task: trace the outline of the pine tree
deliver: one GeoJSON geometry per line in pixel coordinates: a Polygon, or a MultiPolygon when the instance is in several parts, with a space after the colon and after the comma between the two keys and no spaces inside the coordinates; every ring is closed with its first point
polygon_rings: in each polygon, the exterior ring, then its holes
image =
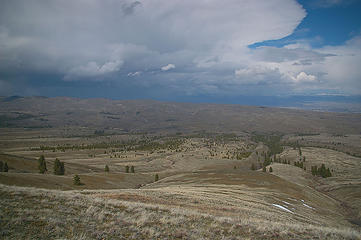
{"type": "Polygon", "coordinates": [[[109,168],[108,165],[105,165],[105,170],[104,168],[105,172],[109,172],[109,168]]]}
{"type": "Polygon", "coordinates": [[[133,167],[132,165],[130,169],[131,173],[135,173],[134,165],[133,167]]]}
{"type": "Polygon", "coordinates": [[[320,168],[319,169],[319,174],[318,175],[324,178],[326,177],[326,169],[325,164],[322,164],[320,168]]]}
{"type": "Polygon", "coordinates": [[[273,170],[271,166],[269,169],[269,172],[273,172],[273,170]]]}
{"type": "Polygon", "coordinates": [[[251,168],[251,170],[256,170],[256,168],[254,164],[255,163],[252,163],[251,168]]]}
{"type": "Polygon", "coordinates": [[[4,172],[8,172],[9,169],[6,161],[4,164],[3,170],[4,172]]]}
{"type": "Polygon", "coordinates": [[[125,172],[128,173],[129,173],[129,166],[125,166],[125,172]]]}
{"type": "MultiPolygon", "coordinates": [[[[327,168],[325,175],[326,179],[327,177],[331,177],[332,176],[331,172],[329,168],[327,168]]],[[[6,164],[6,163],[5,162],[5,164],[6,164]]],[[[4,169],[4,171],[5,171],[5,170],[4,169]]]]}
{"type": "Polygon", "coordinates": [[[39,173],[44,174],[47,170],[46,163],[44,155],[41,155],[38,160],[38,165],[39,173]]]}
{"type": "Polygon", "coordinates": [[[61,175],[64,175],[65,173],[65,167],[64,162],[61,162],[60,168],[61,172],[61,175]]]}
{"type": "Polygon", "coordinates": [[[155,182],[159,180],[159,175],[157,174],[155,174],[155,182]]]}
{"type": "Polygon", "coordinates": [[[57,175],[64,175],[65,171],[64,167],[64,163],[63,162],[59,162],[61,161],[57,158],[56,157],[54,164],[54,174],[57,175]]]}
{"type": "Polygon", "coordinates": [[[76,174],[73,178],[73,184],[76,185],[81,185],[80,177],[77,175],[76,174]]]}

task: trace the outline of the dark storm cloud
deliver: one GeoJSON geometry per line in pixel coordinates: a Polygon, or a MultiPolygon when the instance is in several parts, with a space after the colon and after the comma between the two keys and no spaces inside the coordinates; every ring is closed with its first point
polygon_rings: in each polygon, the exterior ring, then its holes
{"type": "MultiPolygon", "coordinates": [[[[214,0],[150,0],[144,1],[122,0],[99,0],[53,1],[3,0],[0,4],[0,79],[1,95],[10,92],[20,82],[32,92],[40,91],[40,87],[29,87],[33,82],[40,83],[42,78],[35,80],[36,76],[48,76],[47,82],[52,81],[57,85],[69,86],[79,81],[93,83],[95,88],[109,81],[122,88],[138,86],[150,89],[167,89],[181,94],[216,93],[228,94],[248,92],[246,87],[264,85],[277,91],[289,91],[305,83],[316,84],[319,73],[315,70],[307,67],[321,64],[329,58],[328,52],[315,51],[311,49],[263,48],[251,50],[246,46],[263,41],[282,38],[291,34],[306,15],[305,10],[295,0],[270,0],[264,1],[242,0],[228,0],[226,4],[222,1],[214,0]],[[284,83],[285,87],[280,89],[279,85],[284,83]]],[[[340,56],[339,49],[332,49],[331,53],[340,56]]]]}

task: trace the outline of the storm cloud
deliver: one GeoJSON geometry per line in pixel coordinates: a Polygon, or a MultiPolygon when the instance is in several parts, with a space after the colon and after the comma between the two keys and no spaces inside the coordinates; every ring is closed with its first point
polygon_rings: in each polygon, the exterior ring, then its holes
{"type": "MultiPolygon", "coordinates": [[[[306,45],[300,45],[296,48],[286,47],[260,47],[254,50],[248,47],[255,43],[282,38],[291,35],[306,15],[306,11],[294,0],[267,0],[263,1],[243,0],[220,1],[216,0],[152,0],[142,1],[120,0],[87,0],[65,1],[59,0],[49,1],[5,0],[0,2],[0,83],[9,91],[18,79],[25,79],[29,76],[45,74],[56,76],[54,81],[73,82],[115,82],[125,87],[129,85],[149,88],[162,87],[180,94],[197,94],[201,93],[222,94],[247,93],[245,86],[266,85],[276,91],[298,90],[301,85],[310,84],[314,87],[323,88],[322,82],[326,82],[325,76],[329,77],[334,87],[338,87],[331,69],[324,66],[325,61],[331,64],[338,59],[348,60],[344,53],[351,44],[340,48],[313,49],[306,45]]],[[[356,71],[354,78],[360,75],[356,71]]],[[[350,84],[356,82],[349,79],[350,84]]]]}

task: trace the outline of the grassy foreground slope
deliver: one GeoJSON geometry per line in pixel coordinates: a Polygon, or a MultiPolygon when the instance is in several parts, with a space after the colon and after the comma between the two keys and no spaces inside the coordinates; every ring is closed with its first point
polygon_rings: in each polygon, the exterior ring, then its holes
{"type": "Polygon", "coordinates": [[[56,238],[67,239],[138,239],[361,239],[361,233],[344,219],[339,202],[311,188],[304,188],[273,175],[258,171],[238,173],[204,172],[179,174],[148,185],[142,189],[63,191],[0,185],[0,225],[2,239],[52,239],[56,238]]]}

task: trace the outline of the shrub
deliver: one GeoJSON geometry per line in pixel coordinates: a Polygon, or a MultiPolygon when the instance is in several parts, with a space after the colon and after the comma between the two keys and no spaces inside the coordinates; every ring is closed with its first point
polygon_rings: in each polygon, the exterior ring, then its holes
{"type": "Polygon", "coordinates": [[[76,185],[81,185],[80,177],[77,175],[76,174],[73,178],[73,184],[76,185]]]}
{"type": "Polygon", "coordinates": [[[38,160],[38,165],[39,173],[44,174],[47,170],[46,163],[44,155],[41,155],[38,160]]]}
{"type": "Polygon", "coordinates": [[[108,165],[105,165],[105,169],[104,167],[105,172],[109,172],[109,168],[108,165]]]}
{"type": "Polygon", "coordinates": [[[159,180],[159,175],[157,174],[155,174],[155,182],[159,180]]]}

